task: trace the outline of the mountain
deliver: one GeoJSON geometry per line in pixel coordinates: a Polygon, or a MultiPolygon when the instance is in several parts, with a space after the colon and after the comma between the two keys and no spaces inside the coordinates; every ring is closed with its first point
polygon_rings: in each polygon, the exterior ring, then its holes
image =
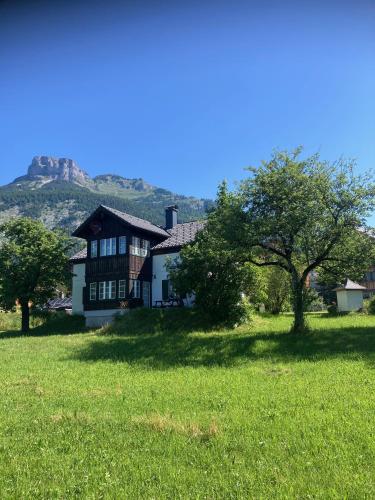
{"type": "Polygon", "coordinates": [[[50,228],[61,227],[70,232],[82,222],[99,204],[104,204],[139,217],[145,218],[159,225],[164,224],[164,207],[176,203],[179,207],[179,217],[181,222],[202,218],[213,204],[211,200],[191,197],[175,194],[168,190],[151,185],[141,178],[130,178],[109,174],[104,174],[91,178],[88,173],[81,169],[74,160],[66,158],[55,158],[47,156],[35,156],[27,170],[27,174],[17,178],[11,183],[0,187],[0,222],[16,216],[27,216],[40,219],[50,228]]]}

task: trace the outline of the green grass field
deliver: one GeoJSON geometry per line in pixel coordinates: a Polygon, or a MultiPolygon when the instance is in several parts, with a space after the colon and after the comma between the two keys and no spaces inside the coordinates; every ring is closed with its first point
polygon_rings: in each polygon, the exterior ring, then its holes
{"type": "Polygon", "coordinates": [[[190,313],[145,311],[121,321],[108,331],[84,332],[80,318],[61,318],[34,328],[29,336],[21,336],[15,329],[19,320],[17,316],[3,315],[0,320],[0,368],[1,372],[0,417],[0,498],[194,498],[375,498],[375,317],[356,315],[332,318],[324,314],[310,314],[311,333],[304,338],[294,337],[288,333],[292,317],[257,317],[253,325],[229,331],[198,332],[196,318],[190,313]]]}

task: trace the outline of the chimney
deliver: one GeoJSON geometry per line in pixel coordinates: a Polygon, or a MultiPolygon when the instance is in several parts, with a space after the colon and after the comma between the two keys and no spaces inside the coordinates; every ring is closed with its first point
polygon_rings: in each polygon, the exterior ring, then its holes
{"type": "Polygon", "coordinates": [[[165,229],[172,229],[177,223],[178,206],[176,205],[172,205],[165,208],[165,221],[166,219],[165,229]]]}

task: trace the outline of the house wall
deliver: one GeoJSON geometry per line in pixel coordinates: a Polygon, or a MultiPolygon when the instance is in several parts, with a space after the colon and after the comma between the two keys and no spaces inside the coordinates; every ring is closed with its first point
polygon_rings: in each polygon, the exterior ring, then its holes
{"type": "Polygon", "coordinates": [[[168,259],[174,259],[179,256],[179,251],[174,253],[170,253],[158,255],[153,255],[152,260],[153,271],[152,288],[152,305],[154,305],[156,300],[162,300],[162,281],[168,279],[168,274],[166,268],[166,264],[168,259]]]}
{"type": "Polygon", "coordinates": [[[347,311],[357,311],[363,307],[363,294],[362,290],[348,290],[344,291],[337,291],[337,302],[338,310],[342,312],[347,311]]]}
{"type": "Polygon", "coordinates": [[[72,314],[83,314],[83,289],[86,285],[85,280],[85,263],[73,264],[72,301],[72,314]]]}
{"type": "MultiPolygon", "coordinates": [[[[153,271],[152,288],[152,305],[155,305],[155,301],[163,299],[162,290],[162,281],[169,279],[168,273],[166,267],[167,260],[171,259],[172,260],[179,257],[179,252],[170,253],[153,255],[152,260],[153,271]]],[[[194,303],[196,295],[192,294],[183,299],[184,305],[187,307],[191,307],[194,303]]]]}
{"type": "Polygon", "coordinates": [[[121,315],[126,314],[127,310],[109,309],[105,310],[99,310],[85,311],[84,316],[85,314],[85,326],[89,328],[96,328],[110,324],[113,322],[115,317],[121,315]]]}
{"type": "Polygon", "coordinates": [[[348,306],[348,310],[351,311],[356,311],[362,308],[363,306],[363,292],[360,290],[348,290],[347,294],[348,306]]]}
{"type": "Polygon", "coordinates": [[[125,300],[135,302],[143,300],[143,284],[147,281],[152,288],[152,257],[143,257],[129,254],[133,236],[150,241],[150,246],[160,242],[160,238],[148,232],[129,227],[109,214],[100,214],[97,219],[100,224],[101,230],[94,235],[88,226],[84,235],[87,240],[88,247],[87,252],[88,258],[86,264],[86,281],[87,285],[83,295],[84,311],[121,310],[121,303],[125,300]],[[116,296],[118,292],[118,280],[126,280],[126,297],[104,300],[99,300],[98,289],[97,290],[97,300],[90,300],[90,295],[89,284],[104,281],[116,281],[116,296]],[[100,240],[104,238],[112,238],[117,237],[117,254],[110,256],[100,256],[100,240]],[[129,279],[136,279],[141,281],[141,299],[130,299],[129,279]],[[118,254],[119,246],[118,236],[126,236],[126,253],[122,255],[118,254]],[[91,247],[90,242],[94,240],[98,242],[98,252],[97,257],[91,258],[91,247]]]}
{"type": "Polygon", "coordinates": [[[366,287],[367,291],[364,291],[364,296],[367,298],[372,296],[375,295],[375,268],[373,265],[366,273],[364,278],[360,283],[361,285],[366,287]]]}

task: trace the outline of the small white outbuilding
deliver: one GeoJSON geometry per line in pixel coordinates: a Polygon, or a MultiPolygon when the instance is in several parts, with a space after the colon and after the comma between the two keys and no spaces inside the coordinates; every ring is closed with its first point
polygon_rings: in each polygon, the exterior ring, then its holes
{"type": "Polygon", "coordinates": [[[365,287],[346,278],[345,284],[334,289],[336,291],[337,299],[337,308],[339,312],[358,311],[363,307],[363,293],[366,289],[365,287]]]}

